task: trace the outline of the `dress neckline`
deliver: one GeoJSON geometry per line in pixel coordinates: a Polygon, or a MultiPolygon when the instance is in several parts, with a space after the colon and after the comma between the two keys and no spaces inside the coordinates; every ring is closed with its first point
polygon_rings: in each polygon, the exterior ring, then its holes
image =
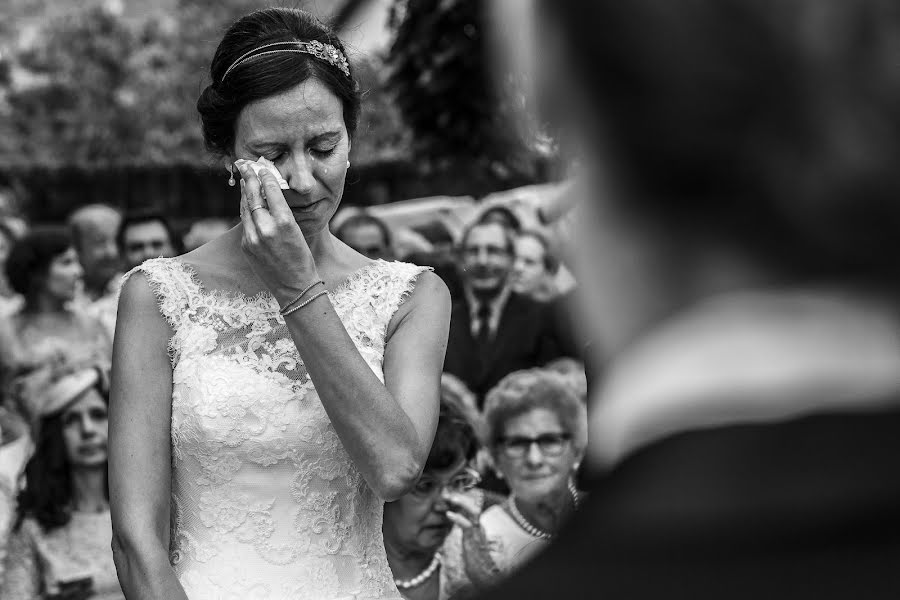
{"type": "MultiPolygon", "coordinates": [[[[195,269],[177,256],[170,259],[181,267],[182,271],[187,274],[191,282],[201,295],[226,302],[236,302],[253,305],[259,308],[278,312],[279,304],[268,290],[263,290],[251,296],[237,290],[229,290],[214,288],[207,288],[200,279],[195,269]]],[[[331,290],[327,291],[328,296],[333,299],[338,293],[342,292],[360,279],[375,266],[379,266],[388,262],[382,259],[377,259],[351,272],[331,290]]]]}

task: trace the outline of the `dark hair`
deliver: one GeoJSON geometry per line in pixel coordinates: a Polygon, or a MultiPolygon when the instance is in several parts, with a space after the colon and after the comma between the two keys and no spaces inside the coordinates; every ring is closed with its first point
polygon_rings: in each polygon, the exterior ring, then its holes
{"type": "Polygon", "coordinates": [[[539,231],[531,229],[523,229],[517,234],[517,238],[529,237],[536,240],[542,246],[544,253],[542,261],[545,271],[551,274],[555,274],[558,270],[560,265],[559,261],[556,256],[552,253],[547,237],[539,231]]]}
{"type": "Polygon", "coordinates": [[[461,251],[465,246],[472,231],[478,227],[499,226],[503,231],[506,244],[506,248],[510,255],[514,254],[514,241],[515,231],[495,221],[483,222],[479,219],[471,223],[464,228],[460,236],[457,246],[457,251],[461,251]]]}
{"type": "Polygon", "coordinates": [[[120,251],[124,251],[124,247],[125,235],[128,229],[134,226],[155,222],[161,223],[167,233],[170,242],[173,248],[178,252],[180,251],[180,241],[167,218],[162,214],[154,212],[138,212],[127,214],[122,220],[116,235],[116,242],[120,251]]]}
{"type": "Polygon", "coordinates": [[[487,223],[499,223],[512,230],[517,234],[521,231],[522,227],[521,221],[517,215],[508,207],[500,205],[496,205],[487,209],[478,217],[477,222],[482,224],[487,223]]]}
{"type": "Polygon", "coordinates": [[[253,12],[241,18],[228,29],[218,46],[210,67],[211,84],[204,89],[197,102],[197,109],[201,117],[203,134],[207,148],[215,154],[227,156],[233,152],[236,121],[242,109],[250,103],[282,93],[311,78],[317,79],[341,100],[343,107],[343,117],[348,133],[352,137],[355,132],[360,112],[360,95],[351,71],[350,77],[326,61],[304,53],[287,52],[255,55],[232,70],[223,82],[223,76],[232,64],[243,55],[267,44],[294,41],[317,41],[334,46],[346,57],[346,50],[334,32],[308,13],[297,9],[274,7],[253,12]]]}
{"type": "MultiPolygon", "coordinates": [[[[18,495],[18,509],[17,528],[26,517],[34,518],[46,532],[64,526],[71,520],[73,494],[71,472],[63,435],[64,424],[63,419],[65,410],[43,417],[39,426],[35,450],[25,468],[26,486],[18,495]]],[[[102,383],[98,382],[95,387],[108,405],[109,400],[107,392],[102,383]]],[[[107,482],[106,497],[109,498],[107,482]]]]}
{"type": "Polygon", "coordinates": [[[73,247],[73,239],[66,228],[45,226],[34,228],[19,240],[14,243],[6,264],[6,273],[9,283],[13,290],[27,298],[32,297],[36,291],[36,286],[40,280],[46,276],[50,265],[53,260],[73,247]]]}
{"type": "Polygon", "coordinates": [[[349,216],[344,220],[334,232],[335,236],[343,242],[347,233],[350,229],[362,226],[373,225],[377,227],[381,232],[386,246],[390,247],[392,244],[392,235],[389,227],[383,220],[367,212],[363,212],[349,216]]]}
{"type": "Polygon", "coordinates": [[[479,445],[474,423],[474,416],[471,412],[455,394],[442,383],[439,419],[433,443],[424,468],[425,471],[446,469],[457,464],[462,459],[468,461],[475,457],[479,445]]]}
{"type": "Polygon", "coordinates": [[[900,19],[894,3],[881,0],[827,3],[816,0],[694,0],[674,3],[655,0],[556,0],[542,3],[543,20],[560,24],[566,59],[597,116],[593,123],[582,123],[597,140],[631,206],[665,223],[733,239],[773,265],[784,265],[792,272],[811,276],[895,274],[900,245],[900,137],[900,73],[897,69],[896,33],[900,19]]]}

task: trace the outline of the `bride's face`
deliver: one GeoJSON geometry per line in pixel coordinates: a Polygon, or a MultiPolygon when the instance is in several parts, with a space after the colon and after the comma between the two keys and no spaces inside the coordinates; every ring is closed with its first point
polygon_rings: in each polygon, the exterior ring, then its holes
{"type": "Polygon", "coordinates": [[[246,106],[237,118],[234,159],[242,158],[254,161],[262,156],[272,161],[290,186],[290,190],[283,190],[284,196],[304,234],[308,236],[326,229],[341,200],[348,164],[350,141],[343,117],[343,107],[339,98],[317,79],[311,78],[284,93],[257,101],[246,106]]]}

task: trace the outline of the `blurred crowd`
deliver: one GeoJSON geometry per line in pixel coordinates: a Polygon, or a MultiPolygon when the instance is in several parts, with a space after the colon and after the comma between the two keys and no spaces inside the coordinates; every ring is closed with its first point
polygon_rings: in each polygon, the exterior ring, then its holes
{"type": "MultiPolygon", "coordinates": [[[[557,253],[559,233],[540,225],[538,212],[495,203],[475,213],[455,235],[436,222],[416,230],[392,225],[366,210],[352,207],[336,214],[331,227],[338,238],[371,259],[407,261],[433,267],[452,291],[452,329],[447,348],[438,431],[425,471],[414,491],[385,508],[385,543],[398,588],[407,598],[462,598],[501,578],[544,547],[579,503],[578,474],[586,443],[586,403],[585,344],[568,319],[574,282],[557,253]],[[430,577],[441,564],[440,577],[430,577]]],[[[121,597],[109,544],[111,532],[107,480],[107,414],[110,366],[120,284],[125,273],[150,258],[178,256],[207,242],[234,225],[223,218],[196,221],[181,236],[162,213],[124,213],[104,203],[75,208],[65,224],[29,226],[25,220],[9,214],[0,223],[0,372],[3,393],[0,408],[0,598],[54,598],[121,597]]]]}

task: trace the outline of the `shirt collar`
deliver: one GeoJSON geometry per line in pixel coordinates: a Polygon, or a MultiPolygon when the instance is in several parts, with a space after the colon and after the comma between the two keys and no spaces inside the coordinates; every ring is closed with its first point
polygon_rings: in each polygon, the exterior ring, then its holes
{"type": "MultiPolygon", "coordinates": [[[[487,301],[490,312],[488,324],[491,335],[495,334],[497,330],[502,312],[511,294],[511,287],[507,284],[503,286],[500,292],[487,301]]],[[[479,300],[469,286],[465,286],[464,290],[469,312],[472,335],[476,335],[479,330],[481,325],[479,321],[478,309],[479,305],[484,300],[479,300]]]]}

